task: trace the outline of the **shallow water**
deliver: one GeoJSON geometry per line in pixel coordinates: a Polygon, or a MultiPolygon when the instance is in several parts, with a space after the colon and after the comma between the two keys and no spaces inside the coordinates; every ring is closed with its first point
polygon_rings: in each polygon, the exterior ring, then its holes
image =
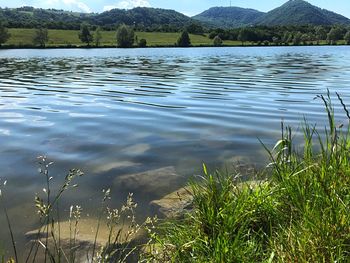
{"type": "MultiPolygon", "coordinates": [[[[345,101],[350,103],[350,47],[289,47],[267,48],[251,48],[127,49],[112,49],[0,50],[0,157],[1,177],[8,180],[5,193],[11,216],[15,219],[17,237],[34,226],[37,218],[33,216],[33,195],[44,187],[44,178],[38,175],[36,156],[45,155],[55,163],[50,170],[55,182],[60,182],[68,169],[78,167],[85,171],[85,177],[79,180],[80,186],[76,191],[67,193],[67,199],[63,200],[62,207],[75,203],[82,204],[86,213],[93,213],[102,195],[100,190],[111,186],[115,205],[124,198],[128,189],[119,190],[112,184],[115,178],[122,175],[173,165],[184,181],[189,177],[200,172],[201,163],[206,162],[209,167],[230,167],[233,160],[241,159],[259,165],[266,164],[266,155],[258,138],[271,147],[278,138],[281,119],[298,131],[303,117],[323,128],[325,124],[325,116],[321,101],[314,99],[317,94],[325,94],[327,89],[341,93],[345,101]]],[[[153,196],[136,194],[137,202],[147,203],[153,196]]],[[[0,228],[0,237],[7,236],[6,228],[0,228]]],[[[145,205],[142,212],[148,213],[145,205]]],[[[0,224],[5,219],[0,216],[0,224]]],[[[171,184],[168,191],[174,190],[171,184]]]]}

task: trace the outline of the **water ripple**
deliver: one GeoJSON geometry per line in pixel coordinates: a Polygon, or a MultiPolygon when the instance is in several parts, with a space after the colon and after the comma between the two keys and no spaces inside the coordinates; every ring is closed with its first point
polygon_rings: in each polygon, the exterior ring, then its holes
{"type": "MultiPolygon", "coordinates": [[[[60,174],[71,167],[79,167],[87,170],[90,176],[86,178],[87,185],[83,190],[85,195],[96,196],[102,188],[110,185],[110,180],[119,175],[172,165],[183,175],[198,173],[202,162],[219,167],[235,156],[242,156],[255,163],[265,163],[266,157],[257,138],[272,146],[279,136],[280,123],[282,119],[300,131],[300,121],[305,116],[320,127],[326,125],[322,102],[313,98],[328,89],[341,93],[346,103],[350,104],[350,47],[298,47],[256,48],[143,49],[51,50],[0,50],[0,166],[4,168],[1,175],[12,179],[14,187],[18,187],[13,200],[28,200],[28,189],[39,183],[34,167],[34,160],[37,155],[46,154],[55,161],[60,174]],[[23,178],[29,179],[23,187],[23,178]]],[[[341,106],[336,104],[336,113],[341,112],[341,106]]]]}

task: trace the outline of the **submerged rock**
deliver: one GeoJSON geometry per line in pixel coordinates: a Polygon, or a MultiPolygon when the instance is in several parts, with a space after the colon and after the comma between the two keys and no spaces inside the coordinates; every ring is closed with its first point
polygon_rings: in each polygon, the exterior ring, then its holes
{"type": "Polygon", "coordinates": [[[150,202],[150,205],[153,212],[155,214],[161,218],[180,218],[186,213],[192,210],[193,196],[189,188],[185,187],[178,190],[165,196],[161,199],[150,202]]]}
{"type": "MultiPolygon", "coordinates": [[[[56,245],[60,244],[59,246],[66,255],[71,255],[72,251],[75,251],[75,258],[76,262],[91,262],[91,260],[87,260],[87,258],[92,256],[92,251],[95,245],[95,253],[96,253],[107,244],[110,233],[110,230],[105,222],[101,221],[95,244],[95,239],[98,223],[98,219],[80,219],[77,228],[76,236],[74,238],[75,232],[75,220],[72,220],[72,222],[66,221],[54,224],[53,232],[55,239],[51,232],[51,224],[48,239],[48,246],[50,251],[54,251],[56,245]]],[[[131,226],[129,225],[121,225],[119,226],[115,226],[113,233],[119,233],[119,237],[116,243],[117,245],[122,247],[123,245],[133,247],[138,244],[141,244],[146,234],[144,230],[140,229],[137,233],[130,234],[131,226]]],[[[38,236],[39,229],[28,232],[25,235],[27,239],[30,243],[37,241],[41,241],[44,245],[46,242],[46,226],[43,226],[40,231],[41,232],[38,236]]],[[[37,255],[36,262],[40,262],[44,257],[44,247],[41,245],[37,255]]]]}
{"type": "Polygon", "coordinates": [[[141,155],[145,153],[151,149],[151,146],[148,144],[135,144],[137,145],[133,145],[122,150],[123,153],[129,155],[134,156],[141,155]]]}
{"type": "Polygon", "coordinates": [[[256,176],[258,172],[257,168],[252,161],[248,157],[236,156],[227,160],[224,165],[221,169],[221,170],[226,171],[233,174],[238,178],[243,181],[251,180],[252,179],[256,176]]]}
{"type": "Polygon", "coordinates": [[[162,196],[166,194],[170,191],[179,187],[182,180],[181,176],[177,174],[175,168],[172,166],[157,169],[129,175],[125,175],[118,177],[114,180],[114,185],[119,188],[129,192],[145,194],[149,194],[155,196],[162,196]]]}
{"type": "Polygon", "coordinates": [[[97,174],[99,173],[103,173],[111,171],[111,170],[125,168],[131,167],[135,167],[140,165],[141,164],[127,161],[110,161],[112,162],[102,163],[104,164],[94,166],[91,170],[92,170],[92,172],[97,174]]]}

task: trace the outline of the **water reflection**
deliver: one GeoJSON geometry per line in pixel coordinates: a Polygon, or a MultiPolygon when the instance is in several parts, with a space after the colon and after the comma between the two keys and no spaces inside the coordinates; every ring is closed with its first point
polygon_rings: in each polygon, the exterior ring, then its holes
{"type": "MultiPolygon", "coordinates": [[[[304,113],[309,120],[321,126],[325,124],[322,104],[313,98],[327,89],[340,91],[345,101],[349,101],[350,65],[350,49],[346,47],[302,47],[297,48],[142,49],[132,50],[106,49],[92,50],[0,50],[0,164],[2,168],[1,176],[9,179],[8,199],[14,215],[22,210],[23,216],[19,221],[18,233],[31,227],[24,224],[31,215],[33,193],[41,190],[41,178],[36,173],[35,157],[44,153],[56,163],[53,173],[59,181],[69,168],[78,167],[86,171],[88,175],[82,180],[78,193],[70,194],[70,202],[84,204],[87,213],[91,213],[102,188],[109,186],[117,176],[173,165],[184,178],[199,172],[202,162],[218,167],[238,156],[262,165],[266,157],[257,138],[271,146],[278,137],[281,118],[297,128],[304,113]]],[[[125,197],[123,193],[115,192],[114,197],[116,202],[125,197]]],[[[138,196],[142,202],[147,203],[150,196],[138,196]]]]}

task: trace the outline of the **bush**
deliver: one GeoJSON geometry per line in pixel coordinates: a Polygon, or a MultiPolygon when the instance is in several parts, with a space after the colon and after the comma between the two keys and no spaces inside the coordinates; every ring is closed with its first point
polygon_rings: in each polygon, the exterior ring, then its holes
{"type": "Polygon", "coordinates": [[[147,43],[146,39],[140,39],[139,43],[138,41],[138,46],[141,48],[147,47],[147,43]]]}
{"type": "Polygon", "coordinates": [[[45,47],[45,46],[49,39],[48,36],[48,30],[45,28],[40,28],[35,31],[35,35],[33,39],[34,46],[35,45],[39,45],[41,47],[45,47]]]}
{"type": "Polygon", "coordinates": [[[8,33],[8,29],[4,26],[2,22],[0,20],[0,48],[2,44],[6,43],[8,39],[9,39],[11,35],[8,33]]]}
{"type": "Polygon", "coordinates": [[[220,46],[222,46],[223,42],[221,38],[219,36],[215,36],[214,40],[213,41],[213,45],[217,47],[220,46]]]}

